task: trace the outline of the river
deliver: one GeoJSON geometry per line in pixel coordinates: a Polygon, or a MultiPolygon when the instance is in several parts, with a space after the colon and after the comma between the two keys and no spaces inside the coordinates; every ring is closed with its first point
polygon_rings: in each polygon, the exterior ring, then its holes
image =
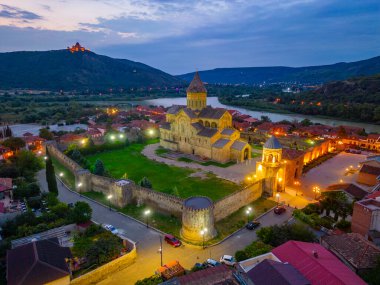
{"type": "MultiPolygon", "coordinates": [[[[322,118],[314,116],[310,116],[298,114],[285,114],[266,112],[254,111],[239,107],[225,105],[219,102],[218,97],[207,97],[207,103],[213,107],[217,107],[236,110],[244,114],[247,114],[255,118],[260,119],[261,116],[267,116],[274,122],[283,120],[287,120],[291,121],[296,120],[300,121],[306,118],[310,119],[312,122],[327,125],[334,126],[345,125],[359,127],[364,128],[368,132],[375,132],[380,133],[380,125],[339,120],[328,118],[322,118]]],[[[136,101],[132,103],[136,104],[149,105],[154,105],[168,107],[172,105],[186,105],[186,97],[180,97],[176,98],[164,98],[141,101],[136,101]]]]}

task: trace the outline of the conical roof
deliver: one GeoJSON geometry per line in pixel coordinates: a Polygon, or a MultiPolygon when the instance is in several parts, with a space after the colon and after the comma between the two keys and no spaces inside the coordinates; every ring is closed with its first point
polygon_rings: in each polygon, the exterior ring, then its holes
{"type": "Polygon", "coordinates": [[[271,136],[266,142],[264,145],[264,148],[271,149],[282,149],[282,145],[281,144],[275,136],[271,136]]]}
{"type": "Polygon", "coordinates": [[[200,78],[198,71],[197,71],[194,76],[194,77],[186,91],[190,93],[207,93],[207,91],[201,79],[200,78]]]}

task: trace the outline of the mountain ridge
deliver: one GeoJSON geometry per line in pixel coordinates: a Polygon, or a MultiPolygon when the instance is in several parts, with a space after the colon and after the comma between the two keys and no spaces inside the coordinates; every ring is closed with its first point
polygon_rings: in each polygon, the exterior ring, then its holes
{"type": "Polygon", "coordinates": [[[90,51],[81,51],[73,53],[65,49],[60,50],[44,51],[23,51],[0,53],[0,89],[21,88],[56,90],[101,90],[113,88],[130,88],[176,86],[182,84],[181,80],[171,75],[160,70],[139,62],[132,61],[127,59],[116,59],[103,55],[99,55],[90,51]]]}
{"type": "MultiPolygon", "coordinates": [[[[331,64],[300,67],[279,66],[257,67],[246,67],[218,68],[209,70],[199,71],[202,80],[211,84],[245,84],[250,85],[267,83],[296,82],[306,84],[322,84],[330,81],[343,80],[353,77],[364,76],[369,76],[375,74],[380,73],[380,56],[376,56],[371,58],[353,62],[340,62],[331,64]]],[[[195,72],[178,75],[176,77],[189,82],[195,72]]]]}

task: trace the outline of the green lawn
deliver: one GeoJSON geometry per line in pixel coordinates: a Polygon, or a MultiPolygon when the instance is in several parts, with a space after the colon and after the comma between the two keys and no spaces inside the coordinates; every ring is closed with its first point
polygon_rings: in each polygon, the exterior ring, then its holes
{"type": "MultiPolygon", "coordinates": [[[[149,217],[148,224],[156,228],[161,230],[166,233],[172,234],[179,237],[180,236],[181,222],[178,218],[158,212],[151,208],[150,207],[151,213],[149,217]]],[[[141,221],[146,223],[146,219],[144,215],[144,211],[149,207],[143,205],[139,207],[133,204],[124,206],[123,208],[118,208],[113,205],[112,207],[123,213],[141,221]]],[[[102,203],[108,207],[109,203],[104,194],[99,192],[90,191],[90,192],[81,193],[85,196],[102,203]]]]}
{"type": "Polygon", "coordinates": [[[214,174],[208,174],[207,178],[203,179],[196,177],[190,177],[188,176],[196,171],[194,170],[172,166],[150,160],[141,154],[144,144],[133,144],[122,149],[103,152],[87,156],[87,158],[92,165],[98,159],[102,160],[108,172],[115,178],[120,178],[126,174],[128,178],[136,182],[140,181],[145,176],[150,180],[155,190],[158,191],[173,194],[173,188],[176,187],[181,198],[187,198],[196,195],[203,195],[208,197],[215,201],[239,189],[239,185],[228,181],[217,178],[214,174]]]}
{"type": "Polygon", "coordinates": [[[74,189],[75,183],[75,178],[73,174],[63,165],[56,159],[53,157],[51,157],[52,159],[53,164],[55,172],[56,175],[60,175],[61,172],[64,175],[59,178],[67,185],[72,189],[74,189]]]}

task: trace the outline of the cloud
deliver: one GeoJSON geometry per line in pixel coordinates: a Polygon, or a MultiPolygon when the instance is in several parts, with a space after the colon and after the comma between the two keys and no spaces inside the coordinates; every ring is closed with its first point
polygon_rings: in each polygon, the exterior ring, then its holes
{"type": "Polygon", "coordinates": [[[41,19],[42,17],[32,12],[14,7],[6,5],[0,4],[0,18],[20,19],[31,20],[41,19]]]}

